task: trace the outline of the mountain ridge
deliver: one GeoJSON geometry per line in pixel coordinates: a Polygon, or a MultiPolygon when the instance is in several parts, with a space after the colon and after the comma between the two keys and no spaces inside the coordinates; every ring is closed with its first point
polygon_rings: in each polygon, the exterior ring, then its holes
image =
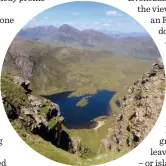
{"type": "MultiPolygon", "coordinates": [[[[99,88],[100,84],[100,77],[96,75],[96,71],[93,69],[99,70],[98,66],[104,64],[102,69],[106,68],[106,70],[110,69],[111,70],[108,74],[107,72],[100,74],[102,75],[107,73],[107,77],[111,79],[111,76],[115,77],[119,82],[118,78],[126,82],[127,75],[133,76],[135,79],[135,74],[137,77],[137,74],[147,70],[151,63],[150,61],[138,59],[131,57],[118,56],[114,56],[111,51],[95,50],[83,49],[73,48],[62,46],[54,46],[43,43],[37,41],[27,40],[20,38],[15,38],[8,50],[6,56],[4,60],[3,71],[8,71],[14,75],[18,75],[24,78],[27,78],[31,80],[31,83],[37,91],[48,91],[51,89],[56,92],[63,87],[72,89],[87,85],[87,83],[91,83],[92,89],[94,89],[94,83],[90,79],[92,74],[96,80],[93,81],[99,84],[95,86],[99,88]],[[116,63],[120,63],[122,67],[118,67],[116,71],[120,76],[114,76],[114,68],[116,67],[116,63]],[[135,64],[135,67],[131,73],[130,67],[132,67],[130,63],[135,64]],[[140,70],[138,67],[139,63],[145,66],[140,70]],[[87,66],[90,69],[88,74],[86,72],[87,66]],[[78,72],[80,70],[82,70],[83,76],[78,72]],[[80,82],[79,79],[83,79],[85,81],[80,82]],[[39,82],[43,82],[41,86],[37,86],[41,83],[39,82]],[[77,78],[77,82],[73,81],[77,78]],[[127,67],[124,66],[128,63],[127,67]]],[[[103,87],[109,88],[106,83],[103,87]]]]}
{"type": "Polygon", "coordinates": [[[59,28],[52,26],[43,26],[27,28],[22,29],[17,35],[17,37],[30,40],[37,41],[52,45],[61,45],[61,46],[77,48],[84,49],[99,50],[110,51],[113,55],[131,56],[146,59],[154,59],[159,58],[160,55],[158,50],[154,42],[150,36],[141,36],[137,37],[131,36],[121,37],[117,37],[111,36],[103,32],[92,29],[79,30],[69,25],[65,24],[63,26],[62,24],[59,28]]]}

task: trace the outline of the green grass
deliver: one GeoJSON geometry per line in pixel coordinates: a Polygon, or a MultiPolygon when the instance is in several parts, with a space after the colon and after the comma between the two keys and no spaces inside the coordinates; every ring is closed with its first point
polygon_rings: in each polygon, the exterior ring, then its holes
{"type": "MultiPolygon", "coordinates": [[[[32,148],[39,153],[48,158],[55,161],[63,163],[68,164],[74,165],[80,162],[82,163],[80,158],[76,155],[71,154],[63,150],[56,147],[49,142],[48,142],[44,140],[40,137],[31,133],[28,128],[26,130],[25,127],[19,119],[19,118],[16,119],[11,121],[12,126],[13,126],[16,131],[25,142],[26,143],[32,148]]],[[[13,82],[13,77],[6,73],[2,73],[1,80],[1,85],[2,93],[5,95],[5,99],[14,106],[17,110],[18,111],[20,107],[21,106],[25,105],[26,107],[29,103],[27,101],[29,96],[25,94],[25,90],[21,87],[13,82]]],[[[50,121],[49,122],[49,126],[50,128],[54,126],[59,120],[64,120],[61,118],[55,118],[50,121]]],[[[50,103],[45,103],[46,107],[42,107],[40,111],[44,116],[48,111],[48,107],[46,106],[50,103]]],[[[26,116],[21,114],[19,115],[23,118],[26,118],[26,116]]],[[[37,97],[41,98],[40,96],[37,97]]]]}
{"type": "Polygon", "coordinates": [[[90,61],[83,64],[71,64],[69,67],[70,72],[67,76],[68,79],[66,80],[70,86],[71,89],[76,89],[76,91],[71,95],[81,96],[79,95],[94,93],[99,89],[105,89],[112,90],[118,92],[119,96],[121,96],[132,83],[137,79],[141,77],[144,72],[149,70],[152,62],[150,61],[141,60],[129,57],[112,56],[110,55],[109,57],[105,58],[100,58],[94,61],[90,61]],[[75,85],[72,84],[74,81],[75,85]]]}
{"type": "Polygon", "coordinates": [[[2,73],[1,78],[1,90],[4,95],[5,95],[5,97],[8,101],[10,103],[17,108],[19,107],[19,105],[25,106],[28,105],[28,102],[26,101],[27,97],[25,93],[25,90],[21,87],[18,85],[13,83],[13,77],[10,76],[6,73],[2,73]]]}
{"type": "Polygon", "coordinates": [[[57,148],[50,143],[46,141],[35,135],[25,135],[25,131],[21,130],[18,131],[18,126],[16,130],[25,142],[26,143],[33,149],[42,155],[54,161],[66,164],[81,166],[85,166],[96,165],[108,162],[117,158],[118,158],[123,155],[130,151],[132,149],[125,149],[119,153],[115,152],[111,153],[109,152],[101,153],[100,155],[91,157],[92,158],[81,158],[76,155],[71,154],[62,150],[58,148],[57,148]]]}
{"type": "Polygon", "coordinates": [[[26,143],[33,149],[42,155],[52,160],[62,163],[67,164],[74,165],[81,160],[80,158],[65,151],[56,147],[49,142],[48,142],[44,140],[40,137],[31,133],[27,133],[27,131],[22,128],[21,123],[19,120],[15,120],[12,124],[15,129],[20,136],[25,142],[26,143]]]}
{"type": "Polygon", "coordinates": [[[163,83],[160,84],[159,89],[160,90],[165,90],[166,85],[164,81],[163,83]]]}
{"type": "Polygon", "coordinates": [[[131,86],[135,80],[141,77],[144,72],[148,71],[151,67],[151,61],[147,61],[131,58],[127,58],[111,56],[106,58],[100,58],[92,62],[87,62],[83,64],[82,63],[78,64],[73,64],[68,67],[72,71],[68,74],[68,78],[67,80],[69,85],[71,89],[74,89],[74,85],[76,87],[76,91],[74,91],[70,96],[78,96],[86,94],[91,94],[96,93],[97,90],[103,89],[112,90],[117,92],[113,97],[110,102],[111,110],[111,116],[107,118],[105,124],[96,131],[92,129],[71,130],[69,131],[71,135],[78,136],[82,139],[82,143],[94,151],[98,153],[100,150],[101,140],[108,134],[108,129],[114,127],[114,123],[116,118],[119,114],[120,108],[115,104],[116,100],[120,100],[124,95],[127,88],[131,86]],[[71,85],[73,81],[75,84],[71,85]]]}
{"type": "Polygon", "coordinates": [[[87,105],[88,103],[88,99],[84,98],[80,100],[76,105],[76,106],[83,107],[87,105]]]}
{"type": "Polygon", "coordinates": [[[49,128],[51,128],[56,125],[56,124],[58,121],[58,119],[56,118],[54,118],[50,120],[48,124],[49,128]]]}
{"type": "MultiPolygon", "coordinates": [[[[104,125],[97,130],[90,129],[86,129],[74,130],[76,129],[68,130],[66,129],[70,136],[79,136],[82,144],[91,149],[93,155],[89,154],[83,159],[80,158],[55,147],[50,143],[43,140],[39,137],[32,135],[31,138],[24,138],[25,142],[29,145],[35,150],[45,156],[55,161],[76,165],[88,165],[97,164],[110,161],[118,157],[123,154],[118,153],[111,153],[107,152],[103,146],[101,146],[101,139],[105,138],[108,133],[108,129],[114,127],[114,124],[116,117],[119,113],[120,108],[117,107],[115,103],[116,100],[121,98],[128,87],[146,71],[151,67],[151,61],[138,60],[131,58],[126,58],[110,56],[106,58],[98,58],[91,62],[89,59],[83,59],[78,63],[71,63],[66,66],[68,73],[64,75],[57,75],[58,70],[54,71],[54,61],[51,59],[43,59],[43,63],[49,64],[49,67],[41,66],[35,71],[34,75],[31,79],[33,84],[34,89],[43,94],[50,93],[57,93],[61,91],[65,91],[75,89],[76,91],[72,93],[73,96],[77,96],[87,94],[91,94],[96,93],[97,90],[102,89],[112,90],[117,92],[114,96],[110,102],[112,112],[112,116],[108,117],[104,125]],[[62,78],[59,80],[57,79],[62,78]]],[[[52,119],[49,123],[50,128],[56,124],[56,119],[52,119]]],[[[41,108],[41,113],[47,113],[48,109],[46,105],[45,107],[41,108]]],[[[99,118],[94,120],[101,120],[102,117],[99,118]]],[[[83,101],[82,105],[87,103],[83,101]]],[[[124,151],[123,153],[124,154],[128,151],[124,151]]],[[[10,90],[11,94],[13,92],[10,90]]]]}
{"type": "MultiPolygon", "coordinates": [[[[101,148],[101,139],[105,138],[108,132],[108,129],[113,127],[116,118],[119,113],[120,109],[115,103],[118,98],[119,101],[124,94],[128,87],[132,85],[134,81],[141,77],[143,73],[149,70],[151,66],[152,61],[136,59],[135,58],[106,55],[98,55],[97,53],[98,58],[91,60],[89,58],[83,57],[76,63],[68,63],[68,61],[72,56],[67,57],[67,60],[64,56],[63,60],[67,62],[65,67],[68,72],[65,78],[65,84],[63,83],[59,89],[54,91],[54,88],[52,88],[54,81],[47,85],[50,89],[49,93],[57,93],[61,91],[72,90],[76,90],[70,96],[78,96],[86,94],[94,94],[98,90],[103,89],[112,90],[117,92],[110,101],[111,111],[112,109],[111,116],[107,118],[104,125],[97,130],[89,129],[82,129],[78,130],[72,129],[67,132],[72,136],[79,136],[81,140],[82,144],[88,147],[97,154],[102,153],[99,151],[105,152],[105,149],[101,148]]],[[[48,82],[48,78],[51,74],[45,78],[46,73],[44,77],[48,82]]],[[[81,103],[81,105],[87,104],[85,102],[81,103]]],[[[45,85],[45,82],[42,84],[45,85]]],[[[50,78],[53,79],[55,78],[50,78]]]]}
{"type": "MultiPolygon", "coordinates": [[[[29,42],[31,41],[24,43],[24,46],[19,49],[37,50],[37,55],[31,55],[31,60],[35,62],[36,65],[34,69],[32,77],[30,78],[33,90],[39,94],[53,94],[65,91],[76,90],[70,95],[75,96],[80,96],[86,94],[94,94],[98,90],[104,89],[112,91],[116,91],[116,93],[110,102],[111,110],[111,116],[107,117],[104,125],[96,130],[92,129],[82,129],[76,130],[74,129],[70,130],[66,129],[70,136],[79,136],[83,145],[84,145],[92,150],[92,154],[96,154],[96,156],[89,154],[88,159],[82,159],[77,156],[68,153],[62,150],[57,148],[50,143],[45,141],[39,137],[31,134],[27,138],[26,132],[19,128],[19,124],[14,124],[17,131],[23,137],[24,141],[34,149],[43,155],[53,160],[69,164],[78,165],[91,165],[106,162],[115,159],[129,151],[131,149],[124,149],[124,151],[120,153],[111,153],[106,151],[101,144],[101,139],[105,138],[108,132],[108,129],[114,127],[115,120],[120,110],[120,108],[116,106],[115,101],[121,99],[128,87],[132,85],[134,81],[141,77],[144,72],[148,71],[151,68],[152,60],[143,60],[125,56],[114,56],[109,53],[105,53],[104,51],[94,51],[77,49],[62,47],[57,48],[35,42],[29,42]]],[[[7,75],[2,78],[2,89],[8,97],[10,102],[14,104],[17,103],[27,104],[25,100],[26,96],[23,89],[11,83],[10,79],[6,79],[7,75]]],[[[16,69],[17,73],[21,73],[12,63],[7,63],[2,69],[10,68],[12,65],[11,71],[16,69]]],[[[58,119],[52,119],[49,123],[50,128],[55,125],[58,119]]],[[[43,114],[47,113],[48,109],[47,105],[39,110],[43,114]]],[[[87,104],[87,101],[80,101],[79,105],[83,106],[87,104]]],[[[106,117],[100,117],[94,121],[101,120],[106,117]]],[[[160,88],[164,88],[163,84],[160,88]]]]}
{"type": "Polygon", "coordinates": [[[55,117],[51,119],[48,124],[49,128],[50,128],[54,127],[57,123],[63,121],[64,118],[62,117],[55,117]]]}
{"type": "Polygon", "coordinates": [[[91,157],[89,156],[84,156],[84,158],[81,158],[76,155],[74,155],[62,150],[62,149],[57,148],[49,142],[48,142],[44,140],[40,137],[31,133],[29,133],[25,130],[22,128],[21,123],[19,120],[16,120],[11,123],[17,132],[27,145],[28,145],[37,152],[46,157],[54,161],[66,164],[81,166],[88,166],[92,165],[99,164],[111,161],[111,160],[115,159],[124,154],[129,150],[125,149],[126,150],[119,153],[112,153],[108,152],[100,153],[101,154],[97,156],[91,155],[91,157]]]}
{"type": "MultiPolygon", "coordinates": [[[[99,128],[97,129],[99,130],[89,129],[81,129],[77,130],[77,129],[68,130],[68,133],[72,136],[79,136],[81,139],[82,144],[90,148],[94,153],[99,154],[100,152],[101,143],[101,139],[105,138],[105,137],[108,133],[108,129],[112,127],[114,127],[114,123],[116,118],[114,117],[107,117],[107,120],[106,120],[104,125],[99,128]]],[[[102,118],[100,118],[96,120],[100,120],[105,117],[100,117],[102,118]]],[[[104,152],[106,151],[104,150],[103,150],[104,152]]]]}
{"type": "Polygon", "coordinates": [[[95,93],[99,89],[106,89],[118,91],[119,95],[123,93],[131,82],[140,76],[146,71],[148,70],[152,62],[151,60],[142,60],[137,58],[133,58],[128,56],[119,55],[115,56],[108,52],[100,50],[93,50],[80,49],[58,46],[52,46],[38,42],[26,40],[21,39],[17,38],[14,46],[18,49],[14,50],[9,50],[9,54],[7,54],[8,59],[5,62],[3,66],[3,70],[23,75],[25,72],[26,66],[15,66],[14,60],[19,62],[20,58],[14,55],[27,56],[27,66],[30,68],[33,62],[33,66],[31,81],[32,88],[39,94],[47,94],[56,93],[69,90],[77,90],[73,95],[79,95],[91,93],[95,93]],[[14,53],[13,58],[17,58],[11,61],[10,55],[14,53]],[[22,53],[27,52],[27,55],[22,53]]]}
{"type": "Polygon", "coordinates": [[[49,109],[48,110],[48,106],[45,106],[41,108],[40,111],[41,113],[46,114],[47,114],[49,109]]]}

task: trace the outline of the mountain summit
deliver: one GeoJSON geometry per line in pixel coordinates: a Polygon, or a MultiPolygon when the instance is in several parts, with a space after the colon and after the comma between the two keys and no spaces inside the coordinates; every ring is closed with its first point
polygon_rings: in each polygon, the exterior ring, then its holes
{"type": "Polygon", "coordinates": [[[59,29],[59,30],[64,32],[67,33],[73,31],[77,32],[81,32],[81,31],[67,24],[64,24],[60,26],[59,29]]]}

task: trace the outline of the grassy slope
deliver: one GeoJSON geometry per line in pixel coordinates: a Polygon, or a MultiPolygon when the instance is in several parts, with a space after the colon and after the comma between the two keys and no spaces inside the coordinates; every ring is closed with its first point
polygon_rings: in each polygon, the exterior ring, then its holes
{"type": "MultiPolygon", "coordinates": [[[[113,90],[118,92],[118,94],[123,94],[129,85],[133,83],[133,81],[140,77],[142,74],[150,68],[152,61],[149,61],[141,60],[129,57],[111,56],[111,55],[108,57],[99,59],[93,62],[88,62],[84,64],[74,64],[70,65],[69,70],[70,68],[70,72],[67,76],[67,80],[69,83],[73,81],[70,80],[72,76],[74,78],[71,80],[75,80],[76,88],[77,86],[76,92],[72,94],[74,95],[81,95],[87,93],[94,93],[99,89],[106,89],[113,90]]],[[[72,88],[72,84],[70,84],[71,86],[72,88]]]]}
{"type": "Polygon", "coordinates": [[[27,133],[27,131],[26,131],[21,127],[21,123],[17,120],[18,121],[14,121],[12,124],[15,129],[20,136],[30,147],[44,156],[52,160],[63,163],[68,164],[75,165],[75,164],[80,162],[81,160],[80,158],[65,151],[61,149],[57,148],[49,142],[48,142],[44,140],[40,137],[36,135],[30,134],[32,133],[27,133]]]}
{"type": "Polygon", "coordinates": [[[75,85],[73,86],[77,87],[76,91],[71,95],[82,95],[86,93],[95,93],[99,89],[103,89],[114,90],[118,92],[110,102],[111,107],[113,116],[109,117],[103,126],[96,131],[92,129],[70,130],[71,135],[78,136],[82,139],[83,144],[89,147],[94,151],[100,152],[101,147],[100,146],[100,142],[102,138],[104,138],[108,131],[108,128],[111,128],[114,124],[116,116],[119,112],[119,108],[116,106],[115,101],[123,96],[127,88],[146,71],[148,71],[151,66],[152,61],[147,61],[131,58],[125,58],[116,56],[111,56],[108,58],[103,58],[96,60],[92,62],[88,62],[83,64],[73,64],[69,67],[71,72],[68,75],[68,79],[70,87],[72,90],[71,78],[72,76],[74,79],[75,85]],[[87,84],[84,83],[86,79],[87,84]]]}
{"type": "Polygon", "coordinates": [[[121,156],[132,149],[126,149],[119,153],[114,153],[106,152],[101,145],[101,139],[108,133],[108,129],[113,127],[115,119],[119,112],[119,108],[116,106],[115,101],[123,96],[128,87],[136,80],[141,77],[144,72],[148,71],[151,67],[152,61],[146,61],[138,59],[115,57],[113,56],[107,59],[101,59],[94,63],[89,63],[81,67],[76,65],[72,65],[72,70],[76,72],[74,72],[75,77],[78,77],[76,82],[80,83],[81,79],[80,75],[88,74],[91,75],[90,79],[91,83],[84,86],[80,86],[72,95],[81,95],[85,93],[95,93],[99,89],[103,89],[114,90],[118,92],[110,102],[111,107],[113,116],[109,117],[105,124],[96,131],[92,129],[72,130],[70,131],[71,135],[80,136],[84,144],[89,147],[94,151],[98,153],[98,156],[93,159],[87,161],[91,164],[97,164],[107,162],[111,160],[115,159],[121,156]],[[95,85],[92,83],[95,82],[95,85]]]}
{"type": "MultiPolygon", "coordinates": [[[[81,162],[81,158],[80,158],[75,155],[73,155],[61,149],[56,147],[49,142],[46,141],[37,135],[32,134],[30,131],[26,130],[25,129],[22,125],[18,117],[16,120],[11,121],[12,125],[16,131],[25,142],[32,148],[44,156],[55,161],[59,162],[73,165],[77,163],[79,164],[81,162]]],[[[25,90],[21,87],[18,85],[13,83],[13,77],[12,77],[6,73],[2,73],[1,78],[1,89],[3,93],[7,97],[5,97],[9,103],[13,105],[17,110],[18,111],[20,106],[23,105],[28,106],[27,97],[27,95],[25,95],[25,90]]],[[[6,105],[4,105],[6,111],[8,110],[6,107],[6,105]]],[[[46,110],[42,110],[44,111],[48,111],[48,109],[46,110]]]]}
{"type": "MultiPolygon", "coordinates": [[[[105,89],[117,91],[117,93],[111,101],[110,103],[112,110],[112,114],[116,116],[109,117],[106,123],[100,128],[97,131],[84,129],[80,130],[69,130],[70,134],[74,136],[79,136],[81,139],[83,144],[99,154],[105,152],[100,145],[101,140],[107,133],[109,128],[113,127],[115,118],[119,111],[115,104],[115,101],[123,96],[126,89],[138,78],[151,67],[152,61],[148,60],[142,60],[134,58],[129,57],[115,56],[110,55],[110,53],[101,51],[94,52],[87,50],[82,50],[70,48],[60,48],[52,47],[50,50],[50,47],[46,49],[45,46],[39,44],[38,47],[43,47],[42,51],[43,53],[43,49],[48,51],[48,56],[43,55],[37,63],[32,78],[31,76],[31,81],[33,85],[33,89],[38,93],[42,94],[55,93],[66,90],[77,89],[72,95],[80,95],[90,93],[95,93],[99,89],[105,89]]],[[[28,143],[37,150],[42,151],[42,150],[39,144],[32,141],[28,143]]],[[[106,155],[105,159],[101,158],[101,161],[113,159],[112,155],[106,155]]],[[[51,157],[53,152],[49,155],[44,151],[47,157],[51,157]]],[[[96,158],[90,162],[97,162],[96,158]]],[[[54,147],[48,146],[51,150],[54,147]]],[[[47,142],[43,142],[43,146],[44,144],[47,142]]],[[[72,160],[76,160],[74,159],[71,157],[72,160]]],[[[62,156],[65,154],[61,154],[62,156]]]]}
{"type": "Polygon", "coordinates": [[[12,124],[14,128],[20,136],[25,142],[27,144],[33,149],[42,155],[54,161],[66,164],[81,166],[86,166],[100,164],[107,162],[108,162],[111,160],[113,160],[123,155],[129,151],[130,151],[130,149],[126,149],[123,151],[119,153],[108,152],[102,153],[102,150],[101,150],[99,155],[91,158],[85,159],[79,157],[75,155],[73,155],[58,148],[57,148],[50,143],[44,140],[38,136],[33,134],[29,133],[22,128],[20,122],[18,121],[14,121],[12,124]]]}
{"type": "MultiPolygon", "coordinates": [[[[61,88],[57,89],[54,89],[54,82],[56,85],[56,81],[47,81],[54,79],[52,76],[52,71],[46,71],[50,74],[45,78],[46,73],[40,70],[42,80],[39,82],[45,82],[49,83],[40,85],[43,86],[48,85],[50,93],[67,90],[76,89],[76,91],[71,95],[81,95],[91,93],[95,93],[99,89],[103,89],[114,90],[118,92],[110,102],[112,110],[112,115],[117,115],[120,109],[116,106],[115,101],[123,96],[127,88],[146,71],[148,71],[151,66],[152,61],[146,61],[129,57],[111,56],[102,58],[98,58],[94,60],[85,59],[81,59],[76,63],[69,63],[68,57],[63,58],[59,55],[58,59],[65,58],[63,60],[67,62],[66,67],[69,71],[62,84],[61,88]]],[[[103,137],[107,134],[109,128],[110,128],[114,125],[114,121],[117,116],[111,116],[103,126],[96,131],[84,129],[80,130],[70,130],[71,135],[81,137],[82,143],[89,147],[94,151],[100,151],[100,142],[103,137]]],[[[74,58],[69,54],[70,58],[74,58]]]]}
{"type": "Polygon", "coordinates": [[[8,100],[8,102],[12,104],[12,105],[16,107],[14,108],[19,108],[19,104],[21,104],[22,106],[26,106],[29,104],[26,101],[27,96],[25,94],[25,90],[18,85],[17,84],[13,84],[13,78],[7,74],[6,73],[2,73],[1,78],[1,90],[4,95],[5,95],[8,100]]]}
{"type": "Polygon", "coordinates": [[[82,49],[78,49],[59,46],[52,46],[48,45],[38,42],[33,41],[29,41],[18,38],[16,38],[9,49],[3,67],[4,71],[10,71],[18,74],[20,73],[25,74],[26,67],[30,72],[32,67],[32,75],[31,80],[33,88],[36,92],[43,93],[54,93],[66,90],[77,89],[76,95],[83,93],[95,92],[97,88],[98,89],[108,89],[113,90],[124,91],[130,81],[135,79],[138,75],[140,75],[147,70],[151,61],[145,61],[138,59],[125,56],[113,56],[110,52],[101,50],[95,51],[82,49]],[[124,88],[122,88],[121,84],[123,81],[124,88]]]}

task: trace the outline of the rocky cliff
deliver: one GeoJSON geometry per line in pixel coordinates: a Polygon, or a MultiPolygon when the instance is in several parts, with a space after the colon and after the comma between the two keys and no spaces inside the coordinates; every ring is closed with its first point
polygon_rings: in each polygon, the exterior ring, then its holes
{"type": "Polygon", "coordinates": [[[137,146],[147,135],[153,127],[156,122],[162,108],[164,98],[165,90],[165,79],[164,66],[161,60],[159,60],[155,63],[154,63],[150,71],[146,73],[129,88],[128,91],[123,99],[122,111],[116,121],[115,127],[113,129],[109,129],[109,132],[106,138],[102,140],[102,142],[108,150],[117,151],[125,150],[123,148],[133,148],[137,146]]]}
{"type": "Polygon", "coordinates": [[[20,128],[20,129],[24,130],[24,135],[34,134],[39,136],[45,140],[50,142],[57,147],[62,149],[71,153],[75,153],[77,152],[82,153],[89,150],[82,146],[79,139],[70,137],[63,125],[63,121],[64,119],[61,115],[59,106],[51,101],[44,98],[35,94],[30,88],[30,83],[29,81],[17,76],[11,76],[3,72],[1,80],[2,84],[1,88],[2,92],[2,98],[6,113],[13,126],[15,127],[16,131],[20,128]]]}

